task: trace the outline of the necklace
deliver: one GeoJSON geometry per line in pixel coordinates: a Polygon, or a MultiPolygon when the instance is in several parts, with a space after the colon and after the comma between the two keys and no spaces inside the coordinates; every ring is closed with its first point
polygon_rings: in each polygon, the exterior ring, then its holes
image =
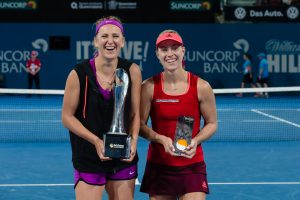
{"type": "Polygon", "coordinates": [[[115,80],[114,81],[115,77],[115,71],[109,79],[102,78],[104,77],[102,76],[101,78],[100,73],[96,73],[96,74],[98,78],[98,80],[99,80],[103,83],[105,83],[109,85],[110,86],[112,86],[113,85],[115,80]]]}

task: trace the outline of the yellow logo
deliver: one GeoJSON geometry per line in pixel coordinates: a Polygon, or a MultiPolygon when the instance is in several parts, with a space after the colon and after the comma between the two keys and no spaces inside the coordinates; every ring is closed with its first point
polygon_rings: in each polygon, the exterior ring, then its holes
{"type": "Polygon", "coordinates": [[[37,7],[37,5],[36,1],[28,1],[27,3],[27,7],[34,9],[38,8],[37,7]]]}
{"type": "Polygon", "coordinates": [[[179,139],[176,144],[177,149],[178,149],[182,151],[183,150],[185,150],[188,145],[188,144],[187,140],[183,139],[179,139]]]}

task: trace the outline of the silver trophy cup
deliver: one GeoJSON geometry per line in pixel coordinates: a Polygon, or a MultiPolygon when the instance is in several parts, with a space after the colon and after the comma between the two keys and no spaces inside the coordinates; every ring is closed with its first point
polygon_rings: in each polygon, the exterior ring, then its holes
{"type": "Polygon", "coordinates": [[[124,108],[125,100],[127,93],[129,82],[128,75],[124,69],[118,68],[116,71],[116,76],[115,85],[113,89],[114,95],[114,109],[112,123],[109,132],[105,133],[103,137],[105,149],[104,154],[106,157],[122,159],[123,158],[129,158],[130,156],[131,137],[125,132],[124,123],[124,108]]]}

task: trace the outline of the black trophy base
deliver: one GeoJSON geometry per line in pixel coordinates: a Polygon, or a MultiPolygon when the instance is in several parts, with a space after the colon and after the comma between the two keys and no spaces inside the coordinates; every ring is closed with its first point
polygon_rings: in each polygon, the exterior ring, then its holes
{"type": "Polygon", "coordinates": [[[126,134],[114,133],[109,133],[111,132],[104,134],[103,140],[104,142],[105,151],[104,152],[104,156],[107,157],[119,159],[126,159],[130,158],[130,147],[131,137],[126,134]]]}

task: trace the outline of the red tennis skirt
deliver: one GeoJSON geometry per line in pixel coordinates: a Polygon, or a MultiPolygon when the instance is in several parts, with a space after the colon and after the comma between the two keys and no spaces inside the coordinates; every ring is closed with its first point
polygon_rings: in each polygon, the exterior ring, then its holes
{"type": "Polygon", "coordinates": [[[141,186],[140,191],[146,193],[150,195],[162,195],[181,196],[187,193],[198,192],[203,192],[207,194],[209,193],[209,189],[207,179],[206,166],[205,162],[201,162],[186,166],[169,166],[152,163],[147,162],[144,175],[141,186]]]}

